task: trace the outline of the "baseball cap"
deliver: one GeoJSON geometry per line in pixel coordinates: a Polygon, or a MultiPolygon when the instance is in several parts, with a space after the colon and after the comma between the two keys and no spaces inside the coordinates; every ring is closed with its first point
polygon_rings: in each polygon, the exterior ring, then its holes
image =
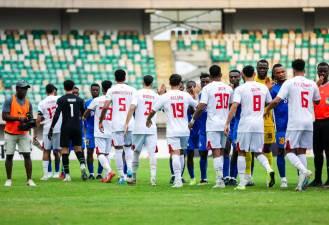
{"type": "Polygon", "coordinates": [[[16,87],[26,88],[30,88],[30,85],[26,82],[28,81],[22,80],[21,80],[16,83],[16,87]]]}

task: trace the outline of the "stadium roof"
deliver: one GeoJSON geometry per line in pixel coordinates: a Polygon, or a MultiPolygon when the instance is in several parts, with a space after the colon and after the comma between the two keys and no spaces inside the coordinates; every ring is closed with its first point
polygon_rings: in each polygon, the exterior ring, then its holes
{"type": "Polygon", "coordinates": [[[0,0],[0,7],[5,8],[71,8],[88,9],[92,8],[111,9],[211,9],[234,8],[238,9],[241,8],[290,8],[329,7],[329,0],[0,0]]]}

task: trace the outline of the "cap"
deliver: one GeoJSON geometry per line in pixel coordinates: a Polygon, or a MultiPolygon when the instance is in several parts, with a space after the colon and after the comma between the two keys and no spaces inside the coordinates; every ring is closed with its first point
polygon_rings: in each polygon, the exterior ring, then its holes
{"type": "Polygon", "coordinates": [[[16,83],[16,87],[26,88],[30,88],[30,85],[26,82],[28,81],[22,80],[21,80],[16,83]]]}

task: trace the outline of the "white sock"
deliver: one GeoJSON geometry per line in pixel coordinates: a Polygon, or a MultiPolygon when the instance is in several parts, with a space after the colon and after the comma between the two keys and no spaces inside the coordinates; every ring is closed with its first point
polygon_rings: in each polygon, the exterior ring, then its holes
{"type": "Polygon", "coordinates": [[[286,156],[293,166],[297,168],[300,172],[305,173],[306,173],[307,170],[303,164],[300,160],[296,155],[296,154],[289,152],[291,153],[287,153],[286,156]]]}
{"type": "Polygon", "coordinates": [[[246,163],[245,156],[238,156],[237,164],[239,177],[240,179],[240,184],[241,186],[245,186],[246,184],[245,177],[246,163]]]}
{"type": "Polygon", "coordinates": [[[178,155],[173,154],[172,157],[172,164],[174,172],[175,178],[175,183],[180,182],[181,182],[181,167],[180,156],[178,155]]]}
{"type": "Polygon", "coordinates": [[[43,172],[44,176],[48,176],[48,171],[49,161],[47,160],[48,161],[44,160],[42,162],[43,168],[43,172]]]}
{"type": "Polygon", "coordinates": [[[300,154],[296,156],[300,159],[300,160],[302,164],[303,164],[306,169],[307,169],[307,161],[306,154],[300,154]]]}
{"type": "Polygon", "coordinates": [[[221,157],[217,157],[213,159],[214,168],[216,175],[216,182],[220,181],[222,179],[223,175],[223,156],[219,156],[221,157]]]}
{"type": "Polygon", "coordinates": [[[140,152],[138,151],[134,151],[133,154],[132,169],[133,176],[137,177],[136,176],[136,175],[139,165],[139,160],[140,152]]]}
{"type": "Polygon", "coordinates": [[[122,149],[116,149],[115,152],[115,156],[116,164],[118,172],[118,173],[120,176],[124,176],[123,169],[123,161],[122,157],[123,151],[122,149]]]}
{"type": "Polygon", "coordinates": [[[130,145],[129,147],[124,146],[123,149],[124,147],[125,156],[127,167],[127,171],[132,171],[132,164],[133,156],[133,152],[130,145]]]}
{"type": "Polygon", "coordinates": [[[98,159],[100,163],[104,169],[105,170],[105,174],[107,175],[112,171],[110,165],[109,161],[105,155],[103,154],[99,154],[98,157],[98,159]]]}
{"type": "Polygon", "coordinates": [[[273,172],[273,170],[270,165],[268,159],[262,154],[258,155],[257,158],[258,160],[265,169],[267,173],[272,172],[273,172]]]}
{"type": "Polygon", "coordinates": [[[181,171],[182,171],[185,165],[185,159],[184,154],[182,155],[180,155],[180,159],[181,171]]]}
{"type": "Polygon", "coordinates": [[[155,150],[151,150],[149,151],[150,165],[150,172],[151,178],[156,178],[157,161],[156,155],[154,151],[155,150]]]}

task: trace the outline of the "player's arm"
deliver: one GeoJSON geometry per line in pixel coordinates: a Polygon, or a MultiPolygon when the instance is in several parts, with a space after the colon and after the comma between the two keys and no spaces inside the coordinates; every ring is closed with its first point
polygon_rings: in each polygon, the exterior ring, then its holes
{"type": "Polygon", "coordinates": [[[49,130],[48,137],[50,139],[52,138],[53,130],[53,129],[55,126],[59,118],[62,111],[63,106],[63,102],[59,100],[57,102],[57,107],[55,111],[54,117],[53,117],[51,125],[49,130]]]}
{"type": "Polygon", "coordinates": [[[6,99],[3,106],[2,117],[3,120],[6,121],[10,122],[11,121],[17,121],[24,122],[26,119],[24,117],[20,117],[12,116],[10,114],[11,103],[11,99],[9,98],[10,99],[6,99]]]}
{"type": "Polygon", "coordinates": [[[156,113],[156,111],[152,110],[148,116],[146,120],[146,125],[148,128],[151,127],[152,123],[152,119],[156,113]]]}
{"type": "Polygon", "coordinates": [[[127,115],[125,123],[125,134],[128,130],[128,126],[130,121],[132,117],[134,112],[135,112],[136,106],[135,104],[131,104],[130,107],[130,108],[127,115]]]}
{"type": "Polygon", "coordinates": [[[265,109],[264,116],[268,116],[269,115],[271,110],[277,106],[281,101],[282,99],[278,96],[276,96],[266,107],[265,109]]]}
{"type": "Polygon", "coordinates": [[[188,127],[191,129],[193,127],[195,120],[196,120],[200,117],[202,113],[205,109],[207,105],[208,104],[203,103],[199,103],[197,106],[195,111],[190,122],[189,121],[188,127]]]}
{"type": "Polygon", "coordinates": [[[84,120],[90,116],[90,113],[92,110],[88,108],[88,110],[87,108],[83,114],[82,119],[84,120]]]}
{"type": "Polygon", "coordinates": [[[239,105],[239,103],[235,102],[233,103],[232,103],[228,116],[228,117],[225,124],[224,131],[224,132],[227,137],[229,133],[230,125],[231,121],[236,113],[237,109],[239,105]]]}

